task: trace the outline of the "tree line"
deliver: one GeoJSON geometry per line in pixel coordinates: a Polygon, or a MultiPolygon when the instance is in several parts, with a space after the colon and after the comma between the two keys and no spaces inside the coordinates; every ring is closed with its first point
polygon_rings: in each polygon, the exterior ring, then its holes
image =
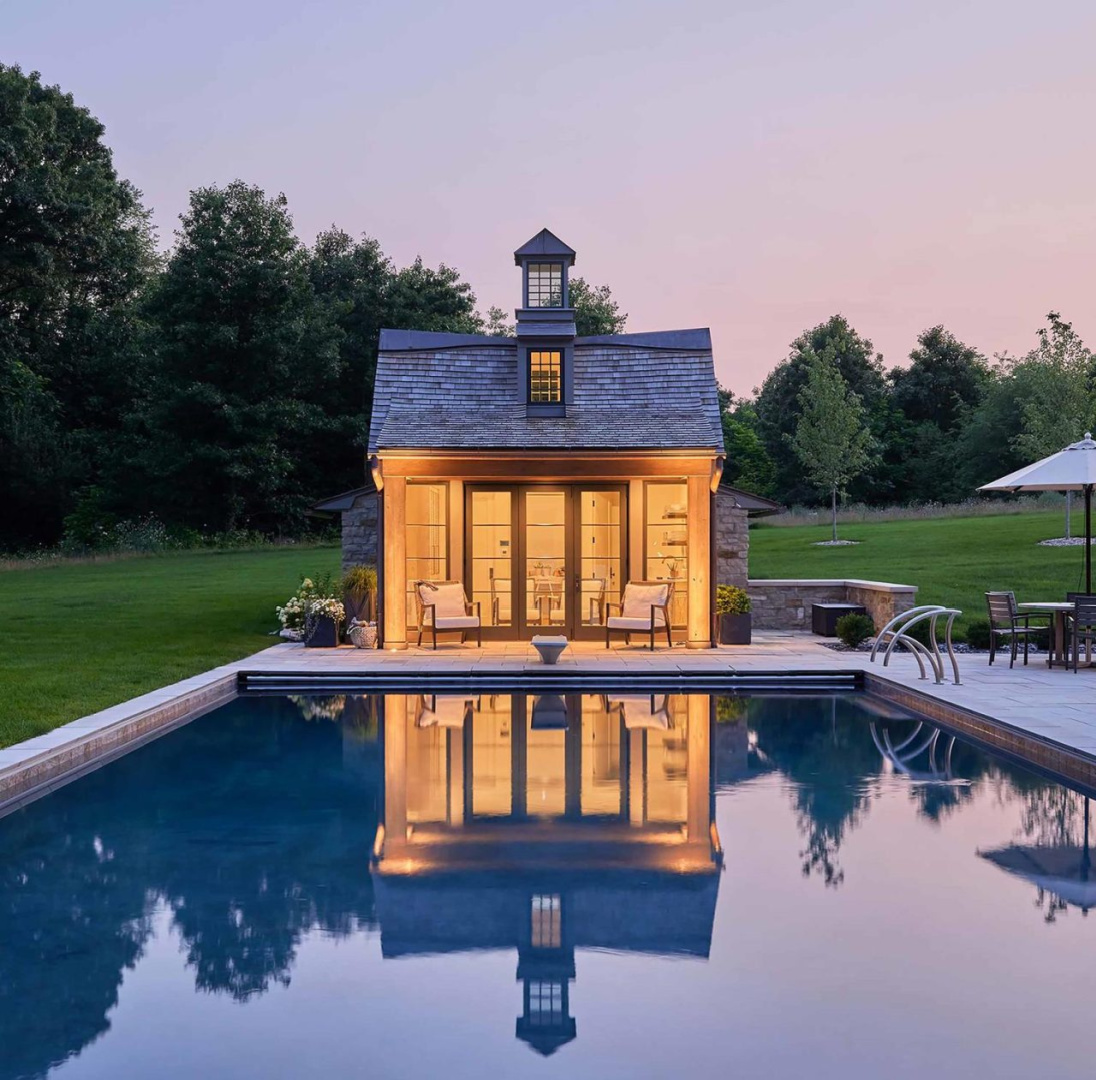
{"type": "Polygon", "coordinates": [[[748,398],[721,391],[722,420],[727,456],[726,474],[732,483],[791,505],[847,497],[873,505],[955,502],[970,497],[978,486],[1076,442],[1096,425],[1096,357],[1058,312],[1049,313],[1030,350],[1019,356],[1001,354],[991,361],[940,325],[923,331],[909,355],[909,366],[887,369],[871,343],[838,314],[793,341],[789,354],[748,398]]]}
{"type": "MultiPolygon", "coordinates": [[[[116,173],[101,123],[59,88],[43,85],[38,74],[0,64],[0,485],[6,512],[0,518],[0,551],[66,542],[75,549],[109,545],[123,528],[150,521],[183,539],[245,531],[271,536],[299,534],[310,525],[306,510],[316,498],[361,484],[380,327],[499,335],[509,330],[501,309],[479,314],[473,290],[453,266],[395,265],[371,236],[356,238],[333,226],[307,247],[295,234],[286,199],[239,180],[192,191],[170,251],[162,255],[140,191],[116,173]]],[[[580,334],[618,332],[626,322],[607,288],[578,279],[571,284],[580,334]]]]}

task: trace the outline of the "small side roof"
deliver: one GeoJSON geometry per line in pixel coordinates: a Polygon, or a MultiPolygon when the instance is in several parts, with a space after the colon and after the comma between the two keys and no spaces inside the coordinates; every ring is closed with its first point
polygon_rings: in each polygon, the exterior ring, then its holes
{"type": "Polygon", "coordinates": [[[370,495],[377,494],[377,489],[372,478],[368,477],[364,485],[317,502],[310,507],[310,511],[328,513],[340,512],[351,509],[357,498],[370,495]]]}
{"type": "Polygon", "coordinates": [[[576,252],[547,229],[544,228],[514,252],[515,264],[520,265],[523,259],[532,257],[543,256],[567,259],[569,265],[574,265],[576,252]]]}
{"type": "Polygon", "coordinates": [[[776,501],[746,491],[733,485],[722,479],[718,490],[718,494],[733,497],[737,505],[746,510],[749,518],[768,516],[783,512],[784,507],[776,501]]]}

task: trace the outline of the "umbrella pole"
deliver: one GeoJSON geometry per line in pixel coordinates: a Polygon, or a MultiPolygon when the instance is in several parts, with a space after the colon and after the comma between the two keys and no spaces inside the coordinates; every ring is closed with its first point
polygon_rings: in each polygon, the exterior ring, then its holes
{"type": "Polygon", "coordinates": [[[1085,495],[1085,569],[1086,593],[1091,594],[1092,590],[1091,575],[1091,551],[1092,537],[1091,514],[1092,495],[1093,485],[1085,485],[1084,491],[1085,495]]]}

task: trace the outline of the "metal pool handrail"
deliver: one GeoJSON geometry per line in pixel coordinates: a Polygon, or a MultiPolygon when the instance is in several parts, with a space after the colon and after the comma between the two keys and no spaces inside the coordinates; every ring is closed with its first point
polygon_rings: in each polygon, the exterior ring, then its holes
{"type": "Polygon", "coordinates": [[[945,648],[952,667],[954,684],[960,686],[961,680],[957,658],[953,648],[952,633],[954,620],[962,611],[938,605],[920,605],[903,612],[891,619],[878,635],[872,649],[870,659],[874,663],[880,645],[886,645],[882,666],[888,666],[891,654],[898,644],[905,645],[917,661],[922,679],[928,678],[924,662],[927,658],[931,667],[937,684],[944,682],[944,659],[937,640],[937,622],[940,616],[946,616],[944,639],[945,648]],[[930,646],[926,646],[909,635],[908,631],[917,624],[928,621],[930,646]]]}

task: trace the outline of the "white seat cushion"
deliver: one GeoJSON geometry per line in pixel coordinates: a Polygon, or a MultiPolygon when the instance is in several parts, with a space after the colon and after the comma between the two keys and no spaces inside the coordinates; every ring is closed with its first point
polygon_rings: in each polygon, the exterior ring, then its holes
{"type": "MultiPolygon", "coordinates": [[[[632,618],[620,616],[610,616],[606,621],[606,626],[610,629],[637,631],[651,631],[651,621],[649,613],[645,618],[632,618]]],[[[665,620],[656,616],[655,628],[665,627],[665,620]]]]}
{"type": "Polygon", "coordinates": [[[462,615],[457,616],[437,617],[435,621],[438,630],[451,629],[455,629],[474,628],[479,626],[480,621],[478,617],[473,615],[462,615]]]}
{"type": "MultiPolygon", "coordinates": [[[[642,619],[644,627],[649,628],[651,623],[651,606],[664,607],[668,601],[669,585],[658,584],[652,585],[641,585],[630,583],[625,588],[622,603],[621,617],[625,619],[642,619]]],[[[661,610],[656,610],[654,616],[656,627],[665,626],[665,619],[661,610]]]]}

